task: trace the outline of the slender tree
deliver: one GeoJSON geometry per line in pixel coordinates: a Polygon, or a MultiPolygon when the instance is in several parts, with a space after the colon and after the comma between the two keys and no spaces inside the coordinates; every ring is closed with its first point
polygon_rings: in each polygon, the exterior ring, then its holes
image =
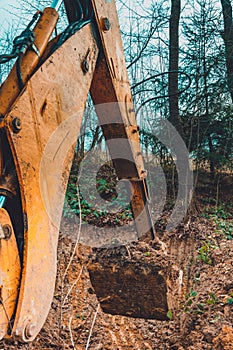
{"type": "Polygon", "coordinates": [[[178,89],[178,73],[179,51],[179,26],[181,7],[181,0],[171,0],[171,12],[169,26],[169,85],[168,89],[169,93],[169,119],[176,128],[181,135],[183,134],[179,116],[179,112],[178,89]]]}
{"type": "Polygon", "coordinates": [[[227,75],[228,85],[231,96],[232,101],[233,103],[233,27],[232,10],[231,1],[229,0],[221,0],[222,9],[224,22],[224,30],[222,34],[223,39],[225,44],[225,51],[226,59],[227,75]]]}

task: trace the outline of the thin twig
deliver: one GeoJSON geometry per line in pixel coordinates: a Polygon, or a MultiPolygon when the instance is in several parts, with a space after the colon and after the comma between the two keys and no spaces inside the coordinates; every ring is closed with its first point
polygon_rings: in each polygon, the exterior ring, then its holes
{"type": "Polygon", "coordinates": [[[83,264],[80,271],[80,272],[78,276],[72,285],[69,289],[65,296],[65,299],[64,297],[62,305],[61,307],[63,307],[69,295],[73,289],[75,285],[76,285],[82,274],[83,270],[83,264]]]}
{"type": "Polygon", "coordinates": [[[69,325],[68,325],[70,336],[71,342],[74,349],[76,349],[74,342],[72,330],[71,328],[72,324],[73,315],[71,315],[69,321],[69,325]]]}
{"type": "Polygon", "coordinates": [[[132,259],[132,257],[128,246],[126,245],[125,245],[129,258],[132,259]]]}
{"type": "MultiPolygon", "coordinates": [[[[79,193],[77,195],[78,199],[79,211],[79,227],[77,236],[74,248],[68,264],[63,275],[61,283],[61,292],[63,296],[64,284],[65,278],[72,262],[74,258],[77,248],[80,238],[81,231],[82,219],[81,205],[79,193]]],[[[64,305],[65,301],[69,294],[75,284],[74,283],[64,298],[64,300],[62,304],[61,305],[61,324],[62,322],[62,308],[64,305]]],[[[76,281],[75,282],[76,284],[79,277],[80,276],[78,276],[76,281]]],[[[81,271],[80,273],[82,273],[82,268],[81,271]]]]}
{"type": "Polygon", "coordinates": [[[79,192],[77,192],[78,201],[79,209],[79,227],[77,236],[74,248],[68,264],[64,273],[63,277],[62,284],[64,284],[64,280],[66,276],[72,262],[74,258],[77,248],[77,247],[79,243],[81,231],[82,219],[81,204],[80,199],[79,192]]]}
{"type": "Polygon", "coordinates": [[[90,341],[92,334],[93,330],[96,320],[97,315],[99,310],[99,303],[96,310],[96,311],[94,315],[92,323],[89,334],[85,350],[88,350],[90,342],[90,341]]]}

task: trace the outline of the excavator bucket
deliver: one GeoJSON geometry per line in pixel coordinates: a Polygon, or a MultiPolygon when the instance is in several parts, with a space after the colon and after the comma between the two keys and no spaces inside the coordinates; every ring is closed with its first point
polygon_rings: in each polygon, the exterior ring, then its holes
{"type": "Polygon", "coordinates": [[[137,318],[142,318],[164,320],[168,320],[167,314],[168,310],[167,295],[167,284],[164,257],[149,246],[148,244],[146,248],[144,243],[132,244],[128,246],[124,246],[108,249],[104,248],[95,250],[88,264],[88,269],[92,285],[96,293],[101,306],[104,312],[115,315],[119,315],[137,318]]]}

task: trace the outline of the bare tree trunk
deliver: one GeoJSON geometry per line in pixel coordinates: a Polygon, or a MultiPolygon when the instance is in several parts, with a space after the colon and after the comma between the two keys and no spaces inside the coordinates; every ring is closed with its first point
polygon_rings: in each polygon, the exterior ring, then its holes
{"type": "Polygon", "coordinates": [[[224,23],[224,28],[223,37],[225,45],[225,53],[226,59],[227,75],[228,85],[230,92],[232,101],[233,103],[233,29],[232,10],[231,1],[229,0],[221,0],[222,8],[224,23]]]}
{"type": "Polygon", "coordinates": [[[179,24],[180,16],[181,0],[171,0],[171,10],[169,32],[169,37],[170,41],[169,50],[169,88],[168,86],[169,92],[169,119],[176,128],[179,133],[183,136],[182,128],[179,117],[178,91],[178,72],[179,50],[179,24]]]}

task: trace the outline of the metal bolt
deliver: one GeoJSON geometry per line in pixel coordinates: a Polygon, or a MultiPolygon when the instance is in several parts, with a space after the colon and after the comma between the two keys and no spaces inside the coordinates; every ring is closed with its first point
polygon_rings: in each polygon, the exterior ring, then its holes
{"type": "Polygon", "coordinates": [[[15,117],[12,121],[12,127],[14,132],[16,133],[20,131],[22,127],[21,122],[19,118],[15,117]]]}
{"type": "Polygon", "coordinates": [[[5,239],[4,237],[5,240],[9,240],[12,234],[12,229],[10,225],[6,224],[2,227],[4,235],[5,239]]]}
{"type": "Polygon", "coordinates": [[[105,31],[109,31],[111,27],[111,24],[108,18],[106,17],[104,17],[104,19],[103,17],[101,21],[102,25],[102,30],[105,31]]]}
{"type": "Polygon", "coordinates": [[[6,224],[2,226],[0,223],[0,239],[9,240],[12,234],[12,229],[10,225],[6,224]]]}
{"type": "Polygon", "coordinates": [[[85,59],[82,63],[82,70],[85,74],[86,73],[89,71],[89,64],[87,60],[85,59]]]}
{"type": "Polygon", "coordinates": [[[36,325],[34,323],[31,323],[27,324],[25,328],[24,333],[26,339],[29,339],[34,336],[36,328],[36,325]]]}

